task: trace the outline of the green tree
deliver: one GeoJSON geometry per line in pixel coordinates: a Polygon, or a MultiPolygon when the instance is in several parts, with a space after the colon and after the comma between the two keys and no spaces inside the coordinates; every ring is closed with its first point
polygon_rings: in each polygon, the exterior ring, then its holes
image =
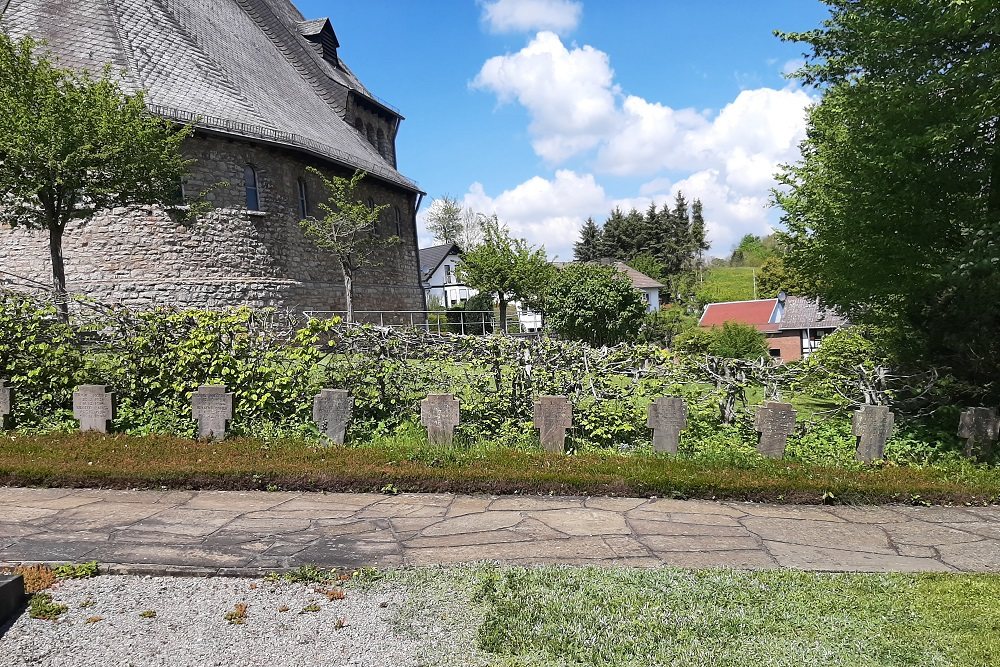
{"type": "Polygon", "coordinates": [[[427,212],[426,227],[435,240],[443,244],[457,244],[463,250],[473,249],[482,239],[482,221],[484,216],[461,204],[453,197],[446,195],[433,202],[427,212]]]}
{"type": "Polygon", "coordinates": [[[767,357],[769,349],[765,335],[752,326],[736,322],[725,322],[722,327],[713,328],[711,341],[708,347],[708,353],[714,356],[735,359],[756,360],[762,357],[767,357]]]}
{"type": "Polygon", "coordinates": [[[703,269],[704,265],[704,253],[710,249],[711,245],[707,239],[707,232],[706,223],[704,217],[704,208],[700,199],[695,199],[692,205],[691,223],[690,230],[690,249],[689,266],[691,270],[699,271],[703,269]]]}
{"type": "Polygon", "coordinates": [[[456,268],[460,279],[470,287],[495,297],[499,306],[502,332],[506,332],[506,315],[508,303],[520,298],[532,304],[543,303],[553,269],[546,256],[544,249],[531,247],[524,239],[512,239],[508,229],[493,216],[483,223],[484,234],[483,243],[462,255],[462,263],[456,268]]]}
{"type": "Polygon", "coordinates": [[[757,275],[757,290],[761,298],[774,298],[780,291],[784,291],[788,294],[799,296],[815,296],[818,292],[816,284],[788,265],[782,255],[774,255],[764,260],[757,275]]]}
{"type": "Polygon", "coordinates": [[[645,316],[646,306],[639,292],[633,288],[630,280],[622,273],[610,266],[590,264],[569,264],[561,270],[551,286],[548,303],[547,320],[551,330],[568,339],[584,341],[594,346],[612,345],[636,339],[645,316]]]}
{"type": "Polygon", "coordinates": [[[581,262],[592,261],[600,259],[600,251],[602,240],[602,230],[591,217],[589,217],[581,229],[579,241],[574,244],[574,260],[581,262]]]}
{"type": "Polygon", "coordinates": [[[346,321],[354,322],[354,279],[358,271],[378,264],[378,256],[383,249],[399,243],[397,235],[382,239],[377,232],[377,222],[388,205],[367,206],[359,193],[359,185],[366,173],[359,170],[350,178],[328,177],[316,168],[308,169],[320,178],[328,198],[317,205],[324,214],[322,218],[309,217],[300,221],[300,226],[306,236],[319,248],[326,251],[334,258],[341,270],[345,291],[346,321]]]}
{"type": "Polygon", "coordinates": [[[869,323],[897,331],[896,339],[908,341],[908,360],[950,367],[968,382],[988,384],[1000,374],[1000,197],[1000,39],[1000,5],[993,0],[899,0],[889,3],[826,0],[831,14],[818,30],[780,35],[783,39],[812,47],[796,78],[823,91],[822,100],[811,109],[801,161],[785,169],[780,180],[786,187],[775,194],[791,238],[786,262],[821,286],[823,299],[858,323],[869,323]]]}
{"type": "Polygon", "coordinates": [[[177,203],[178,191],[190,164],[179,152],[190,131],[147,113],[143,93],[124,94],[106,69],[100,78],[56,67],[30,37],[16,42],[0,30],[0,212],[0,221],[12,226],[48,232],[53,285],[60,319],[68,321],[63,243],[64,232],[71,221],[85,222],[98,212],[116,207],[177,203]]]}

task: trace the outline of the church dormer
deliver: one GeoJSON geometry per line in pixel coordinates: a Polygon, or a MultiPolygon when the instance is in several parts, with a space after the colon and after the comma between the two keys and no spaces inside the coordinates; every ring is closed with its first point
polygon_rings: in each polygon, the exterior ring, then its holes
{"type": "Polygon", "coordinates": [[[340,45],[336,35],[328,18],[322,18],[299,23],[301,34],[308,40],[313,43],[324,59],[335,66],[339,65],[337,50],[340,45]]]}

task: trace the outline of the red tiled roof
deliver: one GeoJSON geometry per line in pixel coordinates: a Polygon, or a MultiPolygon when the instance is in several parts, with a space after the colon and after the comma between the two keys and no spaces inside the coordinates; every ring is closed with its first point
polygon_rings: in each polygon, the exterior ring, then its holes
{"type": "Polygon", "coordinates": [[[709,304],[699,322],[699,326],[706,327],[720,326],[726,322],[737,322],[753,326],[762,331],[778,331],[779,324],[772,321],[777,303],[777,299],[732,302],[709,304]]]}

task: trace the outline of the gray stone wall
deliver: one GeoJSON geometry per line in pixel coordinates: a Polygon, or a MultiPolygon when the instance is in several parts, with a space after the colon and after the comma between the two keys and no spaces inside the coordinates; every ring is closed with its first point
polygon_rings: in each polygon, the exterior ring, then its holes
{"type": "MultiPolygon", "coordinates": [[[[162,209],[136,207],[116,209],[68,227],[64,239],[67,285],[71,293],[88,295],[102,302],[138,306],[173,305],[182,307],[273,306],[295,310],[343,310],[344,298],[342,279],[336,262],[306,239],[299,228],[299,177],[306,180],[311,213],[319,214],[316,203],[323,195],[319,179],[305,171],[310,164],[330,171],[329,166],[285,150],[214,136],[199,136],[189,140],[184,152],[196,161],[184,189],[189,195],[209,189],[214,184],[227,181],[231,186],[214,189],[207,195],[215,210],[187,224],[162,209]],[[246,211],[244,166],[253,165],[258,175],[260,211],[246,211]]],[[[396,213],[398,209],[401,243],[386,250],[380,258],[380,266],[363,271],[355,280],[355,309],[360,310],[423,310],[424,302],[419,276],[414,209],[415,195],[368,177],[362,183],[363,197],[388,205],[379,233],[389,235],[397,234],[396,213]]],[[[18,275],[15,284],[31,281],[52,284],[47,233],[0,226],[0,270],[18,275]]],[[[349,170],[333,170],[335,175],[350,176],[349,170]]]]}

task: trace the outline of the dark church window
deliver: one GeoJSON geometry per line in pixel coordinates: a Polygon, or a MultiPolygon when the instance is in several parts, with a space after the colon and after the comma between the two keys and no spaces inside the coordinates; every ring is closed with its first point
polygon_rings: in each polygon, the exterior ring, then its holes
{"type": "Polygon", "coordinates": [[[388,158],[388,149],[387,145],[386,136],[383,130],[380,127],[377,131],[377,148],[380,155],[384,158],[388,158]]]}
{"type": "Polygon", "coordinates": [[[246,205],[248,210],[255,211],[260,210],[259,204],[257,172],[251,165],[246,165],[244,172],[244,177],[246,197],[246,205]]]}
{"type": "Polygon", "coordinates": [[[308,217],[308,196],[307,185],[304,178],[299,178],[297,184],[299,203],[299,207],[300,217],[304,219],[304,218],[308,217]]]}
{"type": "Polygon", "coordinates": [[[394,206],[394,212],[395,234],[397,237],[401,236],[402,219],[401,212],[398,206],[394,206]]]}

